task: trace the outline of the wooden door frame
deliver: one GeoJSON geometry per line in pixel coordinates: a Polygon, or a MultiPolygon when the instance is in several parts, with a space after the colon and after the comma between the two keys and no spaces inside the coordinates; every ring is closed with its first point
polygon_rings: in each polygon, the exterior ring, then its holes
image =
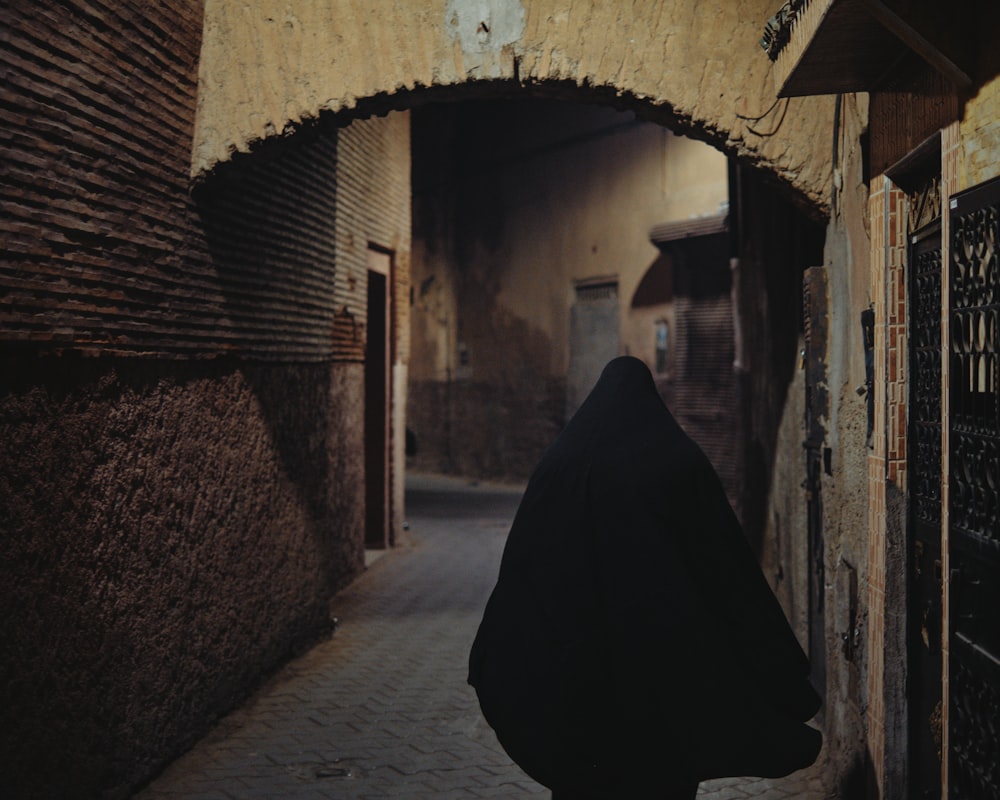
{"type": "Polygon", "coordinates": [[[370,312],[373,307],[371,288],[373,282],[384,285],[381,292],[384,321],[381,332],[384,343],[379,394],[381,400],[370,397],[371,382],[376,379],[372,372],[377,367],[372,361],[367,342],[373,341],[370,318],[367,334],[365,368],[365,480],[366,513],[365,544],[368,549],[383,549],[392,545],[392,444],[391,418],[393,395],[391,378],[395,336],[392,294],[392,284],[394,267],[392,250],[369,243],[367,251],[367,265],[368,289],[367,306],[370,312]],[[379,472],[378,487],[373,485],[375,472],[379,472]],[[378,411],[371,405],[377,401],[382,409],[378,411]],[[381,419],[381,425],[376,427],[375,415],[381,419]],[[373,452],[372,447],[378,447],[379,453],[373,452]],[[379,507],[374,509],[373,503],[377,503],[379,507]],[[377,441],[370,441],[376,435],[377,441]]]}

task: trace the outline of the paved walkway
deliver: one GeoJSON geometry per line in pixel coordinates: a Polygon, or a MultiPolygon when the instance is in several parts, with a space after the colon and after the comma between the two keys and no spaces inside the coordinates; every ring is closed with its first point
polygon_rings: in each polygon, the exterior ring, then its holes
{"type": "MultiPolygon", "coordinates": [[[[407,511],[411,528],[406,543],[374,561],[368,571],[335,599],[332,612],[340,621],[333,637],[285,667],[249,702],[223,720],[214,731],[137,796],[141,800],[239,800],[255,798],[363,799],[548,798],[549,792],[522,773],[506,756],[480,715],[474,691],[466,683],[466,656],[496,576],[503,544],[520,495],[518,490],[496,486],[472,486],[454,479],[416,475],[408,480],[407,511]]],[[[780,781],[730,779],[702,784],[698,800],[784,800],[824,800],[817,774],[801,773],[780,781]]]]}

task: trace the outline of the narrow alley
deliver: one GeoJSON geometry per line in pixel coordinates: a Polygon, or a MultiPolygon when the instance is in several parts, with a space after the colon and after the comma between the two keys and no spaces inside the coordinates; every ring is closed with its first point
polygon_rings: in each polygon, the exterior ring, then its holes
{"type": "MultiPolygon", "coordinates": [[[[497,485],[473,485],[457,479],[434,476],[410,476],[407,487],[408,539],[373,562],[367,572],[334,599],[331,613],[340,621],[333,636],[279,671],[249,702],[222,720],[208,736],[137,796],[141,800],[240,800],[244,798],[410,798],[546,798],[550,794],[512,764],[481,717],[473,690],[465,683],[467,653],[495,578],[505,538],[520,497],[520,489],[497,485]]],[[[737,778],[704,783],[698,796],[704,800],[739,800],[743,798],[825,800],[817,768],[776,781],[737,778]]]]}

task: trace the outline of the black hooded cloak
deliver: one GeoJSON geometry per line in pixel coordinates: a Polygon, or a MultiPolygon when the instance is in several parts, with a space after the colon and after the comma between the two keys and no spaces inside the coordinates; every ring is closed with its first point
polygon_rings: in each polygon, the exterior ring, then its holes
{"type": "Polygon", "coordinates": [[[805,725],[821,703],[808,681],[809,665],[744,536],[711,464],[668,412],[643,361],[624,356],[609,363],[586,401],[546,452],[528,483],[505,547],[499,575],[471,651],[469,675],[485,717],[512,759],[534,779],[553,789],[591,797],[661,797],[665,785],[738,775],[778,777],[813,763],[821,747],[820,733],[805,725]]]}

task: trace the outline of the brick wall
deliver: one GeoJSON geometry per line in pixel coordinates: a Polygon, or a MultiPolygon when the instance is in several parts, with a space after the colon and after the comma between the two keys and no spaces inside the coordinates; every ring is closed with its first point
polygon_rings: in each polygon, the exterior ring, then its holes
{"type": "Polygon", "coordinates": [[[406,362],[409,348],[409,271],[411,203],[410,182],[409,113],[397,112],[387,116],[356,120],[340,132],[339,143],[341,168],[338,175],[337,260],[342,267],[338,288],[346,302],[365,308],[365,285],[363,281],[351,287],[343,285],[353,275],[365,276],[366,250],[370,243],[393,253],[393,283],[392,300],[395,317],[393,321],[398,335],[395,348],[397,361],[406,362]]]}
{"type": "Polygon", "coordinates": [[[881,792],[899,782],[886,774],[897,767],[895,719],[900,709],[886,706],[892,696],[893,684],[904,671],[899,664],[887,663],[886,652],[897,652],[900,638],[898,584],[901,539],[906,533],[893,499],[904,496],[906,485],[906,414],[907,394],[906,286],[905,273],[907,208],[906,194],[883,175],[873,180],[869,202],[871,289],[875,318],[874,341],[874,423],[871,453],[868,460],[869,503],[868,508],[868,695],[867,732],[873,779],[881,792]]]}
{"type": "Polygon", "coordinates": [[[207,255],[189,233],[193,215],[187,189],[202,19],[201,2],[97,5],[77,2],[57,5],[20,3],[5,11],[0,139],[0,201],[3,205],[5,241],[0,269],[0,338],[7,340],[108,350],[188,352],[203,347],[203,334],[224,311],[219,293],[204,290],[212,278],[207,255]]]}
{"type": "Polygon", "coordinates": [[[410,263],[411,241],[410,136],[410,116],[408,112],[396,112],[383,117],[356,120],[340,131],[338,141],[336,240],[336,299],[338,312],[365,321],[367,302],[367,249],[371,246],[391,252],[390,299],[391,372],[390,403],[390,498],[391,540],[401,530],[404,516],[405,418],[410,333],[410,263]]]}
{"type": "Polygon", "coordinates": [[[232,350],[246,357],[277,361],[363,361],[364,290],[363,273],[350,263],[338,270],[335,224],[337,210],[338,140],[332,133],[284,149],[275,159],[251,161],[236,170],[229,170],[197,191],[198,209],[212,262],[209,291],[217,294],[222,314],[210,320],[191,320],[204,347],[232,350]]]}
{"type": "Polygon", "coordinates": [[[369,239],[398,250],[397,309],[406,313],[408,237],[408,130],[397,122],[356,123],[349,133],[312,130],[234,163],[192,191],[189,182],[202,26],[202,3],[94,4],[80,0],[63,4],[15,4],[5,18],[0,95],[0,200],[4,209],[0,267],[0,508],[4,528],[0,572],[4,657],[0,665],[0,744],[4,789],[18,796],[125,796],[199,735],[297,647],[325,631],[329,596],[363,568],[363,370],[366,272],[341,251],[339,186],[346,185],[347,208],[360,208],[390,186],[392,223],[366,212],[353,233],[363,252],[369,239]],[[340,140],[383,170],[358,173],[355,156],[340,156],[340,140]],[[389,126],[386,136],[352,137],[389,126]]]}
{"type": "MultiPolygon", "coordinates": [[[[37,7],[19,8],[9,33],[0,153],[5,172],[0,198],[4,202],[6,243],[1,263],[2,339],[51,348],[176,356],[233,353],[275,361],[359,360],[363,357],[364,270],[337,248],[333,223],[337,202],[337,134],[306,132],[290,146],[273,148],[264,158],[245,161],[191,192],[188,175],[197,83],[201,6],[192,3],[180,12],[155,5],[93,12],[85,2],[55,11],[37,7]],[[333,270],[338,256],[345,268],[333,270]]],[[[396,200],[392,219],[408,215],[408,194],[405,202],[396,200]]],[[[373,151],[371,136],[351,150],[373,151]]],[[[408,166],[390,172],[408,176],[408,166]]]]}

